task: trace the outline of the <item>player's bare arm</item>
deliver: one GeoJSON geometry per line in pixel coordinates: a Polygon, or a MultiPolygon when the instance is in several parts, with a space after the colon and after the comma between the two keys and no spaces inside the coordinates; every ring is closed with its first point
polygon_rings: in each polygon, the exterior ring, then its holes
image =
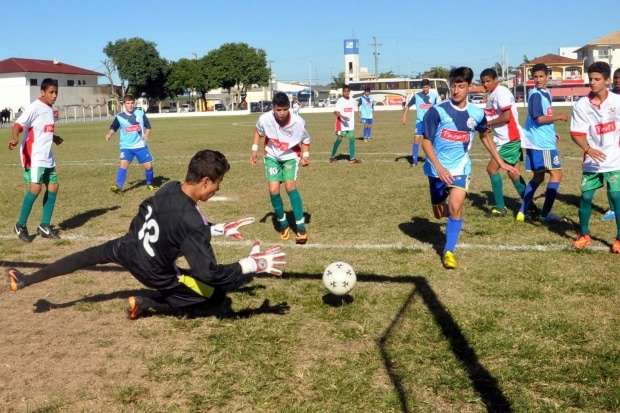
{"type": "Polygon", "coordinates": [[[508,123],[510,119],[510,113],[511,115],[510,108],[506,110],[505,110],[496,118],[487,122],[487,126],[490,128],[494,128],[500,126],[502,126],[508,123]]]}
{"type": "Polygon", "coordinates": [[[308,144],[302,144],[301,146],[302,150],[302,154],[301,158],[300,163],[302,167],[308,166],[310,163],[310,154],[309,149],[310,145],[308,144]]]}
{"type": "Polygon", "coordinates": [[[549,124],[553,123],[557,121],[567,121],[568,119],[568,115],[564,113],[559,113],[561,114],[556,114],[549,116],[546,115],[540,116],[536,118],[536,122],[539,124],[549,124]]]}
{"type": "Polygon", "coordinates": [[[19,134],[21,133],[20,129],[21,129],[20,125],[16,124],[14,124],[11,129],[10,136],[8,143],[8,148],[11,150],[18,146],[19,142],[19,134]]]}
{"type": "Polygon", "coordinates": [[[434,151],[432,142],[427,139],[423,139],[422,143],[422,147],[428,159],[432,164],[437,172],[440,180],[448,185],[452,185],[454,178],[450,173],[438,160],[434,151]]]}
{"type": "Polygon", "coordinates": [[[144,129],[143,140],[145,141],[149,140],[150,136],[151,129],[147,128],[144,129]]]}
{"type": "Polygon", "coordinates": [[[601,151],[591,147],[589,145],[587,142],[586,136],[573,133],[571,133],[571,137],[574,142],[579,146],[583,153],[598,162],[602,162],[606,159],[606,155],[601,151]]]}
{"type": "Polygon", "coordinates": [[[111,128],[105,136],[106,141],[110,141],[110,140],[112,136],[112,135],[116,132],[112,129],[111,128]]]}
{"type": "Polygon", "coordinates": [[[258,131],[258,130],[255,129],[253,136],[251,148],[250,163],[253,166],[255,166],[257,162],[258,152],[258,143],[261,137],[258,131]]]}

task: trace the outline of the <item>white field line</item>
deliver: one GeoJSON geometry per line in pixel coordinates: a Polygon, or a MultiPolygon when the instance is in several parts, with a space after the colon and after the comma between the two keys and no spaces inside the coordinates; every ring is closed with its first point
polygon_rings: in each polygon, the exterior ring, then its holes
{"type": "MultiPolygon", "coordinates": [[[[261,242],[265,246],[272,246],[279,245],[287,248],[304,249],[329,250],[351,250],[374,251],[399,250],[420,251],[433,251],[433,245],[429,243],[415,242],[411,244],[405,243],[361,244],[347,244],[311,243],[304,245],[288,244],[269,242],[261,242]]],[[[573,251],[569,241],[565,243],[539,244],[483,244],[461,243],[457,245],[458,249],[491,251],[532,252],[573,251]]],[[[123,235],[123,234],[96,237],[79,234],[62,234],[62,239],[70,241],[95,241],[102,242],[110,240],[123,235]]],[[[249,240],[241,241],[230,241],[217,239],[212,241],[212,245],[248,249],[254,242],[249,240]]],[[[608,251],[610,248],[600,245],[594,245],[589,248],[590,250],[601,251],[608,251]]],[[[0,240],[7,240],[16,239],[16,235],[1,234],[0,240]]]]}

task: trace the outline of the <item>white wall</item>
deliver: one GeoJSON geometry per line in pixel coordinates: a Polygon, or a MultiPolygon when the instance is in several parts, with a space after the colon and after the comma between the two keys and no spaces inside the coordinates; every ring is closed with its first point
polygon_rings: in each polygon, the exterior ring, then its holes
{"type": "Polygon", "coordinates": [[[12,74],[0,74],[0,110],[7,108],[12,109],[14,115],[18,111],[20,107],[25,107],[30,101],[30,94],[29,89],[26,85],[26,81],[25,77],[12,74]]]}

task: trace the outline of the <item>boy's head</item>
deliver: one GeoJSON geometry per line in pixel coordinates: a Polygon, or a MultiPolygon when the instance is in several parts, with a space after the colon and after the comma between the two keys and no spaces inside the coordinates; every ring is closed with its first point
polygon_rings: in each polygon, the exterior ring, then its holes
{"type": "Polygon", "coordinates": [[[282,92],[278,92],[274,94],[272,101],[273,112],[276,119],[279,123],[283,123],[287,121],[289,116],[290,102],[288,96],[282,92]]]}
{"type": "Polygon", "coordinates": [[[190,161],[185,179],[185,182],[197,188],[197,196],[200,201],[205,201],[212,197],[219,189],[219,186],[224,176],[230,170],[230,165],[224,155],[220,151],[206,150],[201,150],[194,155],[190,161]]]}
{"type": "Polygon", "coordinates": [[[364,95],[369,96],[371,91],[370,87],[366,87],[364,90],[364,95]]]}
{"type": "Polygon", "coordinates": [[[348,85],[344,85],[342,89],[343,97],[346,99],[348,99],[350,95],[350,86],[348,85]]]}
{"type": "Polygon", "coordinates": [[[430,90],[430,80],[425,78],[425,79],[422,80],[422,90],[424,94],[428,94],[430,90]]]}
{"type": "Polygon", "coordinates": [[[126,112],[131,113],[134,111],[135,107],[135,99],[132,94],[128,94],[124,96],[123,102],[124,108],[126,112]]]}
{"type": "Polygon", "coordinates": [[[39,99],[51,107],[57,99],[58,93],[58,84],[56,80],[50,78],[46,78],[42,81],[40,91],[40,95],[39,99]]]}
{"type": "Polygon", "coordinates": [[[611,69],[608,63],[600,61],[592,63],[589,67],[587,71],[589,79],[589,84],[590,88],[593,93],[599,93],[609,88],[611,72],[611,69]]]}
{"type": "Polygon", "coordinates": [[[544,88],[546,85],[548,77],[547,73],[549,68],[543,63],[538,63],[533,66],[531,70],[532,77],[536,88],[544,88]]]}
{"type": "Polygon", "coordinates": [[[486,92],[492,92],[496,87],[498,82],[497,81],[498,76],[496,70],[493,68],[487,68],[482,71],[480,75],[481,84],[484,88],[486,92]]]}
{"type": "Polygon", "coordinates": [[[449,81],[452,95],[451,100],[456,104],[462,103],[464,101],[466,102],[470,84],[471,84],[474,75],[472,69],[468,67],[458,67],[452,69],[449,74],[449,81]]]}
{"type": "Polygon", "coordinates": [[[620,68],[619,68],[615,70],[613,76],[613,88],[618,92],[620,92],[620,68]]]}

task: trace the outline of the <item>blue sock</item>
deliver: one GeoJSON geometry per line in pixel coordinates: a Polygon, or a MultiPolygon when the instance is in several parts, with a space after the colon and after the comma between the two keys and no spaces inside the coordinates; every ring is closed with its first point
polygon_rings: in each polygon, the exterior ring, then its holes
{"type": "Polygon", "coordinates": [[[529,206],[533,199],[536,190],[540,184],[540,182],[536,182],[532,179],[527,185],[524,192],[523,196],[523,200],[520,207],[520,212],[525,214],[525,212],[529,206]]]}
{"type": "Polygon", "coordinates": [[[127,169],[124,169],[119,167],[117,171],[116,184],[118,188],[122,189],[125,183],[127,175],[127,169]]]}
{"type": "Polygon", "coordinates": [[[154,173],[153,168],[151,168],[145,170],[145,176],[146,184],[148,185],[152,185],[153,183],[154,177],[154,173]]]}
{"type": "Polygon", "coordinates": [[[418,163],[418,159],[419,149],[420,145],[418,143],[414,143],[413,145],[412,143],[412,159],[414,164],[416,164],[418,163]]]}
{"type": "Polygon", "coordinates": [[[372,132],[372,128],[370,127],[368,127],[368,139],[371,139],[372,135],[371,137],[372,132]]]}
{"type": "Polygon", "coordinates": [[[446,240],[444,249],[444,253],[447,251],[454,251],[456,247],[462,226],[463,222],[463,219],[456,219],[449,217],[447,222],[446,233],[446,240]]]}
{"type": "Polygon", "coordinates": [[[545,200],[543,206],[542,212],[541,213],[542,217],[546,217],[550,213],[557,194],[560,183],[558,182],[549,182],[545,194],[545,200]]]}

